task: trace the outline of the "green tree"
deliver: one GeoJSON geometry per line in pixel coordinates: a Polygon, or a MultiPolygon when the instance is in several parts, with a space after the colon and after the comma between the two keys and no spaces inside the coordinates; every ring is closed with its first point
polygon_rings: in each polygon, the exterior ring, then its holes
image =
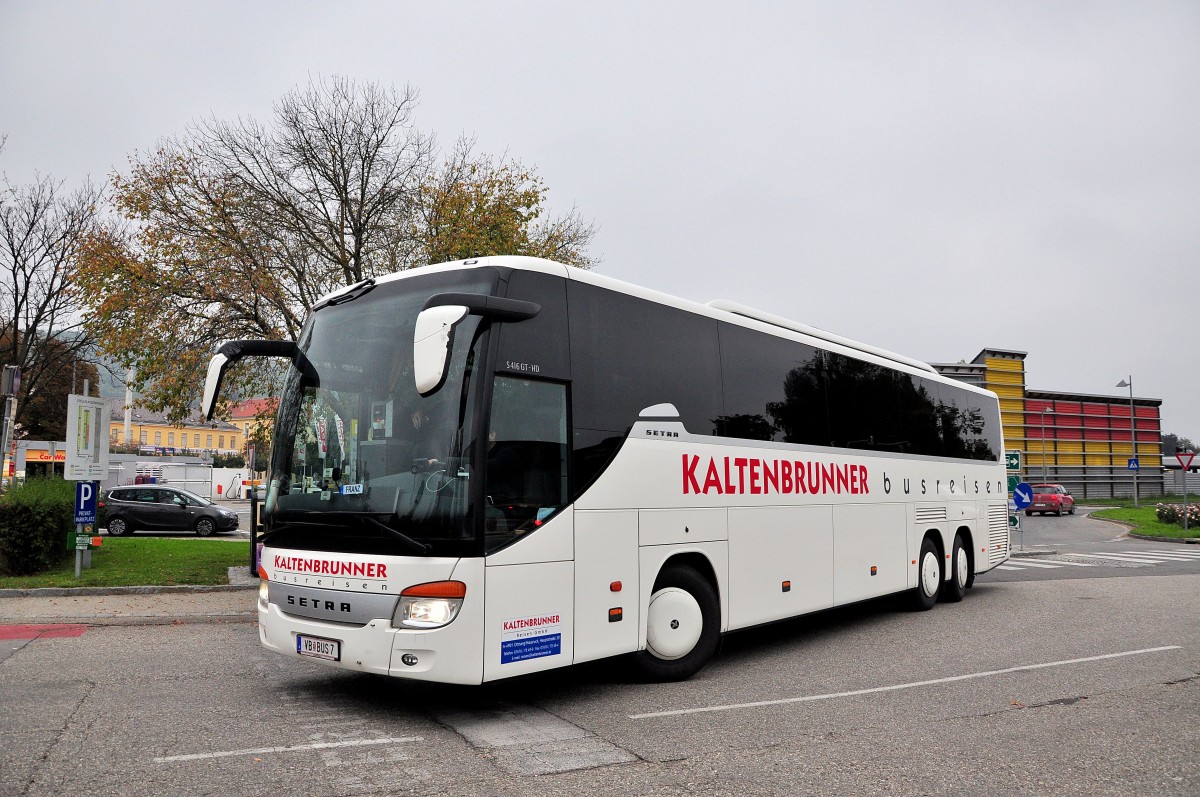
{"type": "Polygon", "coordinates": [[[1177,450],[1182,450],[1195,452],[1197,449],[1197,445],[1188,438],[1175,435],[1171,433],[1164,433],[1161,435],[1162,451],[1164,458],[1170,458],[1174,456],[1177,450]]]}
{"type": "MultiPolygon", "coordinates": [[[[133,371],[145,405],[178,420],[188,416],[202,386],[204,366],[213,350],[224,340],[239,338],[295,339],[308,310],[323,294],[366,278],[456,257],[502,254],[548,255],[582,267],[593,264],[584,251],[595,231],[574,212],[557,219],[546,219],[546,187],[533,171],[513,162],[476,157],[464,141],[440,164],[432,137],[415,130],[412,120],[417,94],[336,77],[290,91],[276,106],[271,124],[244,119],[231,122],[210,118],[196,123],[178,138],[164,140],[151,155],[133,155],[129,174],[113,176],[113,202],[120,220],[87,237],[78,283],[89,300],[88,332],[104,342],[103,353],[133,371]]],[[[255,360],[227,376],[225,395],[268,395],[276,392],[279,369],[255,360]]]]}
{"type": "Polygon", "coordinates": [[[594,236],[596,227],[580,218],[574,207],[568,215],[543,221],[548,188],[538,175],[518,162],[475,155],[472,141],[461,140],[446,164],[423,184],[420,223],[414,235],[421,242],[420,255],[422,262],[437,263],[491,255],[521,255],[546,258],[583,268],[590,268],[596,263],[583,248],[594,236]]]}

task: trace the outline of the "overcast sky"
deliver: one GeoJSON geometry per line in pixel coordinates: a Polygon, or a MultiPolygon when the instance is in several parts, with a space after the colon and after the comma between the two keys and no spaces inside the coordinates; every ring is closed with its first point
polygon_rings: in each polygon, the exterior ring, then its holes
{"type": "Polygon", "coordinates": [[[575,207],[600,227],[593,247],[602,273],[700,301],[724,297],[930,362],[968,361],[985,347],[1026,351],[1027,386],[1034,389],[1128,396],[1116,383],[1132,374],[1135,396],[1161,398],[1164,429],[1200,441],[1200,2],[709,3],[705,2],[184,3],[0,2],[0,134],[9,134],[0,169],[17,184],[46,173],[72,186],[125,169],[128,157],[203,116],[269,118],[274,100],[313,77],[340,75],[420,90],[416,124],[449,147],[461,133],[476,137],[479,151],[508,154],[538,169],[559,212],[575,207]]]}

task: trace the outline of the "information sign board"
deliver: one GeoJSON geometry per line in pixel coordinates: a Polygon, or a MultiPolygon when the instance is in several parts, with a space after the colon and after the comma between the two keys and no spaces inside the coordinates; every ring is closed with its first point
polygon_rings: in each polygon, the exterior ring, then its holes
{"type": "Polygon", "coordinates": [[[102,481],[108,477],[109,445],[109,425],[110,409],[109,402],[105,399],[75,395],[68,395],[67,446],[64,478],[68,480],[102,481]]]}
{"type": "Polygon", "coordinates": [[[1006,470],[1013,471],[1020,471],[1022,468],[1022,452],[1019,450],[1005,451],[1005,458],[1006,470]]]}

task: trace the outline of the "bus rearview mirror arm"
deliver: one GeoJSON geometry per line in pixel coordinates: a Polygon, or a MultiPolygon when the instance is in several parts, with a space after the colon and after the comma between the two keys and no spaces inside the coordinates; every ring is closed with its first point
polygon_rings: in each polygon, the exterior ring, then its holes
{"type": "Polygon", "coordinates": [[[535,303],[479,294],[446,293],[430,296],[417,318],[414,330],[413,367],[415,386],[420,395],[425,396],[436,392],[445,381],[455,327],[470,314],[496,320],[513,322],[533,318],[542,309],[535,303]]]}
{"type": "Polygon", "coordinates": [[[210,361],[206,377],[201,409],[202,417],[206,420],[211,420],[215,410],[215,406],[223,378],[228,368],[242,358],[255,356],[262,357],[282,357],[291,359],[304,376],[315,384],[319,382],[319,377],[314,367],[294,341],[280,340],[232,340],[222,345],[210,361]]]}

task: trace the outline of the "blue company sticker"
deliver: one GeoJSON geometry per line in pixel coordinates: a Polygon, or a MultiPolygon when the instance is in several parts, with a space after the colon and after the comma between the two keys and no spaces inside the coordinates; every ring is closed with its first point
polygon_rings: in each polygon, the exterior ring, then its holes
{"type": "Polygon", "coordinates": [[[501,663],[506,664],[561,654],[561,617],[557,614],[543,614],[512,619],[503,621],[501,645],[501,663]]]}
{"type": "Polygon", "coordinates": [[[364,493],[364,485],[360,483],[358,484],[350,484],[342,485],[340,491],[342,495],[359,495],[364,493]]]}

